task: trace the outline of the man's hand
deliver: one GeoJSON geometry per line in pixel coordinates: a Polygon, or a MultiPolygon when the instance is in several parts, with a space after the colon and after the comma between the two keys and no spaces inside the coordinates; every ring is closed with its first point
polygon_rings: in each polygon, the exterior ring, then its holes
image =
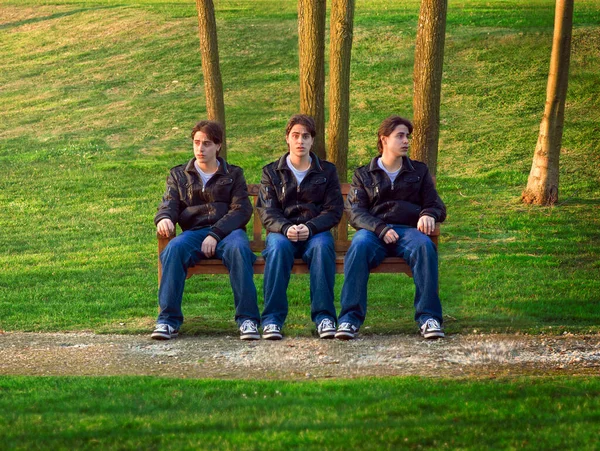
{"type": "Polygon", "coordinates": [[[435,226],[435,219],[430,216],[424,215],[420,217],[420,218],[417,225],[417,229],[423,233],[427,235],[429,235],[434,232],[435,226]]]}
{"type": "Polygon", "coordinates": [[[286,232],[286,236],[289,240],[293,242],[297,242],[298,240],[297,226],[295,225],[291,225],[286,232]]]}
{"type": "Polygon", "coordinates": [[[310,230],[304,223],[299,225],[293,225],[289,227],[286,233],[286,237],[292,242],[305,241],[307,240],[310,234],[310,230]]]}
{"type": "Polygon", "coordinates": [[[298,241],[306,241],[309,237],[310,233],[310,229],[304,224],[301,224],[296,226],[298,241]]]}
{"type": "Polygon", "coordinates": [[[217,240],[209,234],[203,241],[201,246],[201,250],[204,255],[208,258],[210,258],[214,256],[217,244],[217,240]]]}
{"type": "Polygon", "coordinates": [[[386,233],[383,238],[383,241],[387,244],[393,244],[397,242],[399,238],[399,236],[393,229],[389,229],[386,233]]]}
{"type": "Polygon", "coordinates": [[[166,218],[160,221],[157,225],[157,233],[162,236],[166,238],[167,238],[174,233],[175,227],[173,223],[170,219],[166,218]]]}

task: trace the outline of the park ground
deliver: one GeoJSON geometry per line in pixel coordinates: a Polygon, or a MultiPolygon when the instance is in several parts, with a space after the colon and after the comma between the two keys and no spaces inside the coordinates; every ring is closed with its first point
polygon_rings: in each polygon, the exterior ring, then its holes
{"type": "MultiPolygon", "coordinates": [[[[544,106],[553,26],[554,0],[466,0],[449,2],[442,95],[437,187],[450,212],[440,238],[440,286],[447,340],[429,343],[418,339],[412,315],[413,284],[405,276],[373,275],[369,283],[369,314],[358,342],[319,342],[309,318],[307,276],[293,276],[289,290],[290,310],[283,343],[241,343],[236,335],[227,276],[196,276],[188,281],[184,301],[186,319],[181,340],[158,344],[148,339],[156,311],[156,243],[152,221],[170,168],[192,157],[188,129],[206,114],[194,2],[179,0],[0,0],[0,331],[0,449],[421,449],[599,449],[600,381],[598,374],[598,335],[600,331],[600,89],[600,0],[575,1],[571,63],[560,164],[559,203],[553,207],[524,206],[519,199],[527,180],[544,106]],[[266,363],[276,355],[282,367],[266,363]]],[[[243,167],[249,184],[259,182],[261,167],[283,153],[285,122],[299,107],[296,0],[221,0],[215,1],[227,118],[228,161],[243,167]]],[[[374,156],[376,126],[390,113],[412,116],[412,70],[419,1],[364,0],[356,3],[351,75],[349,172],[374,156]]],[[[336,277],[336,300],[344,280],[336,277]]],[[[260,293],[263,277],[254,278],[260,293]]]]}
{"type": "Polygon", "coordinates": [[[416,335],[371,336],[347,342],[314,338],[287,338],[280,342],[262,341],[243,342],[237,337],[182,337],[167,342],[153,341],[146,335],[100,335],[89,333],[0,333],[0,375],[60,376],[160,376],[174,378],[196,378],[293,380],[395,376],[417,376],[441,378],[468,377],[485,378],[525,376],[598,375],[600,371],[600,335],[582,336],[570,334],[555,336],[456,334],[440,340],[425,340],[416,335]]]}

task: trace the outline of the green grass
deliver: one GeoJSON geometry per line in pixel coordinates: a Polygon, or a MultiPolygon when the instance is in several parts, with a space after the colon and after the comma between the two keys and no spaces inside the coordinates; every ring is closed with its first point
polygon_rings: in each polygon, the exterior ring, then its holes
{"type": "MultiPolygon", "coordinates": [[[[169,168],[190,158],[189,128],[206,114],[194,3],[181,1],[84,1],[0,0],[0,165],[0,329],[45,331],[90,329],[100,332],[145,332],[152,326],[156,310],[156,244],[152,220],[169,168]]],[[[468,1],[449,4],[442,100],[438,187],[449,213],[440,244],[440,289],[448,332],[489,331],[600,331],[600,149],[597,138],[600,131],[600,52],[600,0],[579,1],[575,6],[573,46],[561,161],[560,204],[550,209],[520,205],[519,196],[526,183],[544,105],[553,25],[554,1],[468,1]]],[[[219,0],[216,5],[227,120],[229,161],[244,168],[249,182],[259,182],[261,167],[285,151],[283,125],[299,107],[296,1],[219,0]]],[[[412,67],[419,2],[357,1],[353,50],[349,173],[375,155],[375,132],[380,121],[390,113],[412,115],[412,67]]],[[[205,276],[189,279],[184,297],[185,333],[226,334],[234,329],[232,295],[225,276],[205,276]]],[[[363,332],[414,333],[411,280],[403,276],[373,275],[369,287],[369,314],[363,332]]],[[[289,335],[310,335],[308,277],[294,276],[289,288],[290,314],[286,326],[289,335]]],[[[338,300],[343,277],[335,283],[338,300]]],[[[262,277],[256,277],[257,288],[262,291],[262,277]]]]}
{"type": "Polygon", "coordinates": [[[0,438],[6,449],[262,449],[468,449],[597,449],[600,443],[596,428],[600,417],[600,378],[524,378],[497,380],[451,380],[408,378],[294,382],[181,380],[136,377],[108,378],[0,377],[0,438]]]}

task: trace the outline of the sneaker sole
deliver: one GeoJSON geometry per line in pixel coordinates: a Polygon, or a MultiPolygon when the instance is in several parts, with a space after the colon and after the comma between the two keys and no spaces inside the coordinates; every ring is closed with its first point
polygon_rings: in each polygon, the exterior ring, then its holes
{"type": "Polygon", "coordinates": [[[159,340],[167,340],[176,338],[178,336],[172,334],[170,335],[158,333],[153,333],[151,336],[152,339],[159,340]]]}
{"type": "Polygon", "coordinates": [[[324,339],[333,339],[336,335],[336,331],[332,330],[333,331],[326,331],[322,332],[319,334],[319,338],[324,339]]]}
{"type": "Polygon", "coordinates": [[[268,340],[277,341],[275,340],[280,340],[284,337],[280,334],[263,334],[263,339],[268,340]]]}
{"type": "Polygon", "coordinates": [[[443,332],[439,331],[435,332],[430,332],[422,333],[422,336],[427,339],[434,339],[441,338],[445,338],[445,334],[443,332]]]}
{"type": "Polygon", "coordinates": [[[350,340],[355,338],[355,334],[354,334],[350,332],[339,332],[339,331],[335,334],[335,338],[342,340],[350,340]]]}
{"type": "Polygon", "coordinates": [[[258,340],[260,339],[260,335],[258,334],[244,334],[246,335],[241,335],[240,338],[242,340],[258,340]]]}

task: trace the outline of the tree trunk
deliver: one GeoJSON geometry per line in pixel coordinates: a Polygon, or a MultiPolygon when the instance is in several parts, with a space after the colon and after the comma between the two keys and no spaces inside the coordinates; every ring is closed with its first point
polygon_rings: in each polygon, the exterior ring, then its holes
{"type": "Polygon", "coordinates": [[[426,163],[432,175],[436,175],[439,133],[439,117],[445,36],[447,5],[447,0],[422,0],[420,9],[415,52],[414,72],[413,76],[414,84],[414,97],[413,101],[414,123],[413,141],[411,145],[411,152],[412,158],[426,163]]]}
{"type": "Polygon", "coordinates": [[[225,122],[225,111],[224,104],[222,80],[220,71],[216,23],[213,2],[212,0],[196,0],[199,28],[199,35],[205,91],[207,115],[208,119],[218,122],[222,125],[224,134],[220,154],[222,158],[226,159],[225,122]]]}
{"type": "Polygon", "coordinates": [[[558,200],[559,170],[559,157],[561,148],[564,119],[564,112],[567,90],[572,30],[573,0],[557,0],[556,5],[553,41],[545,107],[527,186],[522,194],[522,202],[543,205],[554,205],[558,200]]]}
{"type": "Polygon", "coordinates": [[[347,182],[348,131],[349,127],[349,98],[350,76],[350,64],[353,32],[354,0],[332,0],[331,9],[330,32],[330,63],[328,144],[328,160],[336,165],[340,182],[347,182]]]}
{"type": "Polygon", "coordinates": [[[326,7],[326,0],[298,0],[298,24],[300,71],[300,113],[311,115],[315,120],[317,132],[312,150],[321,158],[325,158],[324,96],[325,86],[325,70],[324,66],[326,7]]]}

